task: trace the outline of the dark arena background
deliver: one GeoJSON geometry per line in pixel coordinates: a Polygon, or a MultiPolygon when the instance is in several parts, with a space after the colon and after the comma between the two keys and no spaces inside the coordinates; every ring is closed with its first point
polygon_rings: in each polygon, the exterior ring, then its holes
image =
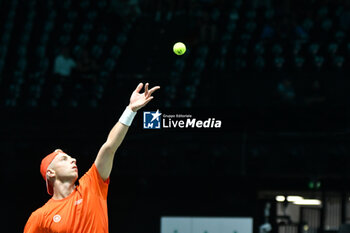
{"type": "Polygon", "coordinates": [[[123,143],[116,153],[108,196],[109,231],[113,233],[229,233],[349,233],[350,211],[350,133],[349,129],[350,83],[350,1],[340,0],[97,0],[0,0],[0,128],[2,207],[2,232],[22,232],[29,215],[49,199],[39,168],[41,159],[58,147],[77,159],[80,177],[89,169],[108,134],[128,104],[131,93],[140,82],[161,86],[150,103],[139,111],[123,143]],[[165,115],[184,114],[200,120],[221,121],[221,127],[172,127],[157,129],[144,129],[143,111],[157,111],[165,115]],[[163,219],[172,217],[207,219],[251,219],[251,229],[217,228],[202,220],[202,228],[168,227],[163,219]],[[173,53],[173,45],[180,41],[186,45],[187,52],[180,56],[173,53]],[[68,69],[59,66],[59,59],[65,59],[68,69]]]}

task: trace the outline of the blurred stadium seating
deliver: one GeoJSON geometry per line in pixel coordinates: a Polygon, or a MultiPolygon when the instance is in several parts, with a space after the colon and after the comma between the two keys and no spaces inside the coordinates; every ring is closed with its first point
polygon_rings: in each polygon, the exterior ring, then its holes
{"type": "MultiPolygon", "coordinates": [[[[229,100],[225,104],[232,106],[255,104],[271,105],[278,100],[277,87],[279,82],[286,77],[291,80],[296,93],[296,104],[304,104],[310,88],[310,80],[320,80],[321,89],[325,89],[325,103],[338,103],[343,100],[339,93],[344,94],[350,49],[348,30],[348,6],[344,4],[319,1],[312,3],[310,11],[303,8],[308,4],[297,1],[291,3],[290,10],[286,10],[282,4],[255,6],[248,1],[211,1],[207,3],[199,1],[180,1],[176,4],[158,4],[160,1],[142,1],[134,11],[128,5],[129,13],[120,14],[119,6],[112,1],[103,0],[97,2],[86,0],[77,2],[66,0],[59,3],[52,0],[43,2],[34,0],[23,1],[1,1],[2,10],[0,54],[1,107],[42,107],[47,106],[86,107],[97,107],[103,103],[102,99],[109,93],[113,96],[114,87],[121,87],[144,80],[164,85],[163,107],[186,107],[215,105],[220,104],[222,98],[229,100]],[[81,96],[73,87],[63,91],[60,87],[47,88],[52,79],[52,69],[54,60],[59,50],[64,47],[69,48],[73,57],[77,62],[81,57],[81,51],[86,49],[98,63],[99,69],[96,82],[92,88],[80,90],[81,96]],[[188,50],[184,56],[178,57],[171,53],[172,43],[182,40],[187,44],[188,50]]],[[[75,73],[72,78],[79,75],[75,73]]]]}
{"type": "MultiPolygon", "coordinates": [[[[25,1],[0,1],[1,22],[0,65],[0,107],[8,122],[4,125],[3,130],[25,128],[22,138],[40,138],[40,132],[32,130],[20,109],[39,109],[39,113],[30,118],[34,125],[47,120],[45,110],[58,108],[67,114],[69,109],[78,109],[67,116],[59,115],[55,119],[63,119],[57,128],[63,127],[68,120],[83,128],[82,117],[86,113],[83,109],[116,107],[114,100],[123,97],[126,101],[131,90],[140,80],[163,86],[156,108],[205,109],[216,107],[229,112],[241,107],[249,106],[253,108],[270,107],[277,109],[281,106],[308,108],[314,104],[327,112],[330,106],[341,109],[348,105],[348,64],[350,53],[349,32],[348,28],[350,11],[346,1],[294,1],[286,8],[282,3],[253,5],[250,1],[180,1],[176,2],[144,1],[138,5],[126,6],[127,2],[101,0],[97,1],[87,0],[80,1],[64,0],[60,2],[49,0],[44,2],[35,0],[25,1]],[[71,87],[52,85],[54,60],[61,48],[69,48],[74,59],[79,61],[83,50],[87,50],[98,63],[97,81],[89,88],[79,88],[79,82],[71,87]],[[183,57],[174,55],[171,50],[175,41],[184,41],[189,49],[183,57]],[[121,12],[121,8],[130,10],[121,12]]],[[[324,144],[313,137],[297,134],[288,135],[280,134],[268,141],[273,143],[262,143],[271,133],[248,134],[253,141],[242,144],[242,133],[230,130],[221,137],[212,137],[213,145],[204,146],[200,138],[188,146],[181,138],[173,137],[174,143],[184,143],[175,150],[167,150],[171,145],[167,144],[154,154],[170,164],[175,164],[176,155],[180,154],[196,156],[207,154],[214,165],[224,167],[214,172],[235,174],[285,171],[289,169],[311,170],[334,173],[340,166],[344,171],[348,169],[342,162],[348,152],[348,145],[337,141],[334,135],[323,136],[323,140],[335,140],[333,145],[314,152],[324,144]],[[322,165],[311,168],[308,163],[297,165],[309,156],[311,161],[317,156],[328,159],[333,153],[341,158],[331,169],[322,165]],[[275,167],[275,161],[279,161],[281,154],[291,154],[283,157],[285,164],[275,167]],[[271,166],[260,166],[258,160],[271,162],[271,166]],[[303,144],[305,138],[310,137],[315,143],[303,144]],[[288,143],[295,140],[300,144],[288,143]]],[[[197,168],[182,163],[183,170],[176,166],[176,172],[182,174],[208,172],[203,166],[213,166],[210,161],[197,168]]],[[[318,118],[319,111],[307,116],[303,119],[318,118]]],[[[97,125],[92,131],[98,135],[103,134],[97,125]]],[[[107,128],[107,123],[115,121],[111,118],[101,126],[107,128]]],[[[345,122],[339,122],[344,128],[346,136],[345,122]]],[[[168,168],[162,172],[175,172],[168,168]]],[[[80,74],[75,72],[72,79],[80,74]]],[[[83,137],[76,134],[72,133],[77,138],[83,137]]]]}

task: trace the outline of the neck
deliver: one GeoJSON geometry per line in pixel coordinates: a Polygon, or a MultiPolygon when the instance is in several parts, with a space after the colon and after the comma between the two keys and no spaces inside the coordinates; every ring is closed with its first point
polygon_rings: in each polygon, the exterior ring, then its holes
{"type": "Polygon", "coordinates": [[[64,182],[56,180],[54,183],[54,190],[53,199],[58,200],[59,200],[63,199],[67,197],[74,191],[75,187],[75,186],[74,182],[68,181],[64,182]]]}

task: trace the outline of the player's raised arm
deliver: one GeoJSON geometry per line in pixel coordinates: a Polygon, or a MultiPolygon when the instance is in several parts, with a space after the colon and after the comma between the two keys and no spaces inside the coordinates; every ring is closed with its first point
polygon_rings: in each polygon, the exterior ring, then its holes
{"type": "Polygon", "coordinates": [[[149,85],[147,82],[145,85],[145,91],[142,93],[140,93],[143,87],[143,83],[140,83],[133,92],[131,96],[129,104],[117,123],[114,126],[110,132],[106,141],[102,146],[99,151],[95,161],[95,164],[103,180],[106,180],[110,175],[112,168],[114,156],[116,151],[120,145],[124,138],[133,119],[136,114],[136,112],[150,102],[153,98],[152,93],[159,89],[159,85],[149,90],[149,85]]]}

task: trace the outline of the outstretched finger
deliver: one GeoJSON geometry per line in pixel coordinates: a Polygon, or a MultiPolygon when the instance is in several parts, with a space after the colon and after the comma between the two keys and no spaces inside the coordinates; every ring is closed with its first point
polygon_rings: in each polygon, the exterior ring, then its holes
{"type": "Polygon", "coordinates": [[[148,93],[150,94],[148,95],[152,95],[152,93],[161,88],[159,87],[161,86],[158,86],[151,88],[148,93]]]}
{"type": "Polygon", "coordinates": [[[139,93],[142,89],[143,85],[143,83],[139,83],[135,90],[135,92],[139,93]]]}
{"type": "Polygon", "coordinates": [[[149,90],[148,89],[149,83],[146,83],[145,88],[145,96],[149,96],[148,95],[149,90]]]}
{"type": "Polygon", "coordinates": [[[150,97],[145,101],[144,105],[148,104],[154,97],[152,96],[150,97]]]}

